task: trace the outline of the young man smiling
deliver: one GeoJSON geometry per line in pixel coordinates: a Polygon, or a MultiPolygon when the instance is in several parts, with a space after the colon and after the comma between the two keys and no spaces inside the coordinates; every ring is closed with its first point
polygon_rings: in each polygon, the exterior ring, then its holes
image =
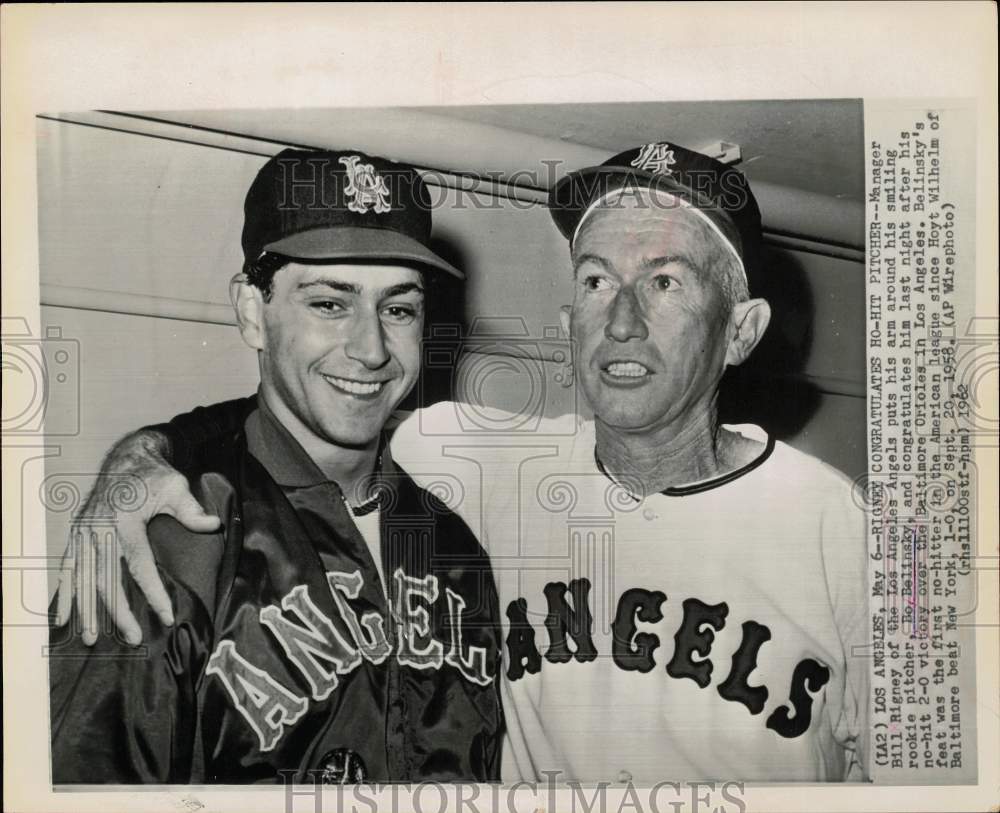
{"type": "Polygon", "coordinates": [[[170,783],[482,781],[498,778],[502,718],[497,687],[498,603],[488,559],[465,523],[395,466],[382,440],[386,421],[420,374],[426,281],[436,274],[462,275],[428,248],[431,224],[427,190],[413,169],[362,154],[286,150],[264,164],[247,194],[243,235],[244,271],[230,285],[241,337],[257,353],[261,380],[255,405],[245,420],[201,445],[189,444],[185,480],[203,505],[223,520],[221,528],[199,537],[165,514],[150,525],[149,536],[177,619],[171,627],[161,624],[130,578],[118,598],[134,605],[141,625],[127,634],[146,643],[139,652],[105,637],[92,649],[53,630],[51,663],[52,763],[54,783],[170,783]]]}

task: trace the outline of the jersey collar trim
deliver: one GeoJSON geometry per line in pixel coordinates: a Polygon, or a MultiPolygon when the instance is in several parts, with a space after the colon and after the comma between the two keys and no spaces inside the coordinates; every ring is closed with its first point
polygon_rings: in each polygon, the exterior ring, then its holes
{"type": "MultiPolygon", "coordinates": [[[[749,473],[763,464],[773,453],[775,446],[775,438],[768,433],[764,450],[755,458],[743,466],[723,475],[683,486],[669,487],[658,492],[666,496],[675,497],[687,496],[704,492],[723,486],[749,473]]],[[[634,501],[640,502],[641,498],[620,483],[608,472],[599,458],[595,446],[594,457],[598,470],[608,479],[625,490],[634,501]]]]}

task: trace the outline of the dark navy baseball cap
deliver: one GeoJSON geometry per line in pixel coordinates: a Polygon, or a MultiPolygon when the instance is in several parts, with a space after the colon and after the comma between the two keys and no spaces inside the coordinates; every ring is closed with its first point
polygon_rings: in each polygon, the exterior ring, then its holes
{"type": "Polygon", "coordinates": [[[604,203],[612,207],[624,189],[637,189],[666,194],[668,200],[692,210],[707,222],[724,243],[728,244],[742,264],[751,291],[760,268],[761,236],[761,218],[758,205],[744,175],[736,169],[705,155],[668,142],[659,142],[643,145],[615,155],[602,164],[570,173],[551,188],[548,203],[552,217],[560,231],[572,244],[580,227],[590,214],[604,203]]]}
{"type": "Polygon", "coordinates": [[[464,280],[464,274],[435,253],[429,246],[432,223],[430,197],[424,181],[414,168],[357,151],[317,151],[286,149],[269,159],[257,174],[246,196],[242,244],[245,260],[252,263],[267,251],[300,260],[362,260],[398,263],[443,272],[464,280]]]}

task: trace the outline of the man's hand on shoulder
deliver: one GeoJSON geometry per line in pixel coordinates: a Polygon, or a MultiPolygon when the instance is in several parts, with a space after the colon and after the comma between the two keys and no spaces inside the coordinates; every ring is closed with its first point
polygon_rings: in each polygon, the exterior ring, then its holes
{"type": "Polygon", "coordinates": [[[146,531],[147,524],[156,514],[169,514],[194,533],[210,533],[220,529],[220,519],[206,513],[191,493],[187,479],[170,464],[170,445],[167,437],[157,430],[146,428],[126,436],[109,453],[87,501],[72,520],[67,548],[62,561],[57,594],[56,626],[61,626],[71,618],[74,599],[83,628],[83,640],[88,646],[96,642],[98,631],[98,596],[126,642],[136,646],[142,641],[142,631],[127,602],[121,580],[121,558],[125,560],[131,574],[161,621],[168,626],[174,623],[170,600],[159,576],[146,531]]]}

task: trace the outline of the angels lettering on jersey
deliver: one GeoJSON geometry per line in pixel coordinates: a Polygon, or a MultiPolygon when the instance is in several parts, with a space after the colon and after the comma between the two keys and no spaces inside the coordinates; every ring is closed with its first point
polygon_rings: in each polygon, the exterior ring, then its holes
{"type": "Polygon", "coordinates": [[[257,735],[261,752],[273,751],[286,732],[307,713],[310,701],[323,701],[336,691],[341,677],[350,673],[365,661],[378,666],[392,655],[399,665],[422,670],[456,669],[465,680],[486,687],[496,678],[487,671],[487,649],[464,643],[461,621],[467,602],[448,586],[440,597],[438,579],[433,573],[421,578],[410,577],[398,567],[393,574],[394,587],[392,613],[395,620],[395,647],[390,641],[382,615],[374,610],[359,616],[347,601],[359,598],[364,581],[360,571],[325,573],[345,635],[314,603],[305,584],[296,586],[282,598],[280,607],[272,604],[259,609],[259,623],[268,630],[310,688],[310,698],[295,693],[254,661],[254,652],[240,652],[232,639],[220,640],[210,657],[206,673],[219,679],[235,707],[257,735]],[[432,638],[428,607],[440,600],[446,602],[450,640],[446,643],[432,638]]]}
{"type": "MultiPolygon", "coordinates": [[[[713,650],[714,634],[724,628],[731,609],[726,602],[710,605],[692,597],[684,599],[682,620],[674,635],[674,651],[668,662],[660,667],[672,679],[691,679],[700,689],[709,690],[714,667],[729,661],[729,672],[714,688],[722,701],[743,704],[751,715],[760,715],[772,690],[786,691],[789,702],[776,708],[762,723],[785,739],[803,736],[811,724],[813,696],[830,681],[830,668],[809,657],[796,664],[785,687],[752,686],[748,680],[757,665],[760,648],[772,638],[770,628],[753,620],[743,621],[741,643],[728,659],[713,650]]],[[[589,604],[591,584],[585,577],[566,582],[550,582],[543,588],[548,610],[544,623],[550,641],[543,660],[551,664],[594,662],[599,657],[592,638],[593,618],[589,604]]],[[[620,595],[612,627],[612,650],[610,654],[615,665],[621,670],[651,673],[658,667],[654,653],[661,643],[657,635],[639,629],[638,622],[654,624],[664,619],[662,608],[668,597],[663,592],[631,587],[620,595]]],[[[535,640],[535,631],[527,616],[527,604],[523,598],[509,603],[506,612],[508,621],[506,677],[513,682],[542,671],[543,657],[535,640]]]]}

